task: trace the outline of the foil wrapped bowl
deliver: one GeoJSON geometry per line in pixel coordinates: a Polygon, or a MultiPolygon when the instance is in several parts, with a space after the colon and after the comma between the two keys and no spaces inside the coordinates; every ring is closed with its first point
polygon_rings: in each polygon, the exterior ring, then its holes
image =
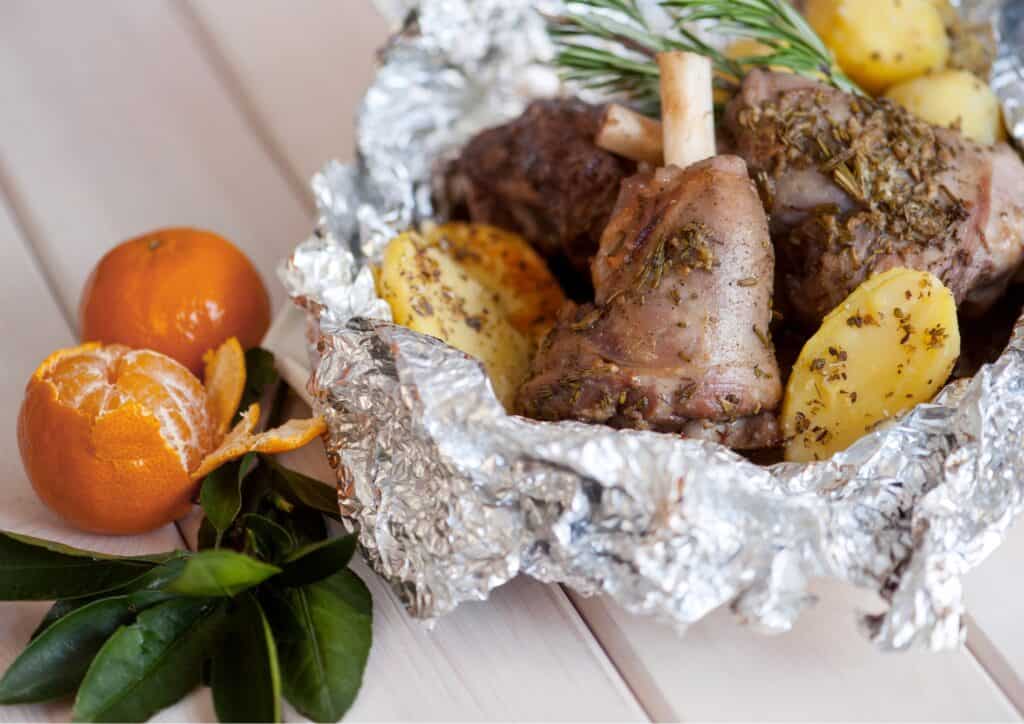
{"type": "MultiPolygon", "coordinates": [[[[650,432],[622,431],[573,423],[543,423],[505,414],[478,362],[435,339],[392,324],[388,305],[377,296],[369,267],[395,232],[444,215],[443,200],[432,186],[433,171],[478,131],[516,116],[531,98],[558,93],[559,81],[546,63],[553,53],[539,11],[557,7],[543,0],[390,0],[386,6],[405,17],[403,29],[382,52],[382,64],[358,114],[358,163],[329,163],[312,181],[321,217],[315,235],[297,247],[280,272],[293,300],[307,311],[312,369],[309,390],[329,426],[328,459],[337,472],[341,510],[373,567],[393,585],[412,615],[431,620],[467,600],[478,600],[520,573],[572,587],[583,594],[606,594],[632,612],[651,614],[682,628],[726,604],[743,620],[769,632],[786,632],[813,598],[806,588],[811,577],[831,576],[880,592],[886,610],[862,617],[864,632],[882,649],[958,647],[964,640],[962,575],[982,562],[1002,541],[1024,504],[1024,322],[1019,322],[999,359],[825,462],[762,467],[719,445],[650,432]]],[[[1020,2],[962,1],[965,15],[997,24],[1001,50],[993,78],[1015,138],[1024,141],[1024,7],[1020,2]]]]}

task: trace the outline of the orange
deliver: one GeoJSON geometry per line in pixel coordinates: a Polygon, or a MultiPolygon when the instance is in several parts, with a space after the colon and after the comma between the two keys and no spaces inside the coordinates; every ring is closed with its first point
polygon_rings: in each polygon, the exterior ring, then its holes
{"type": "Polygon", "coordinates": [[[152,232],[120,244],[105,255],[92,272],[83,290],[79,308],[81,336],[84,341],[124,344],[132,348],[156,350],[176,359],[197,375],[202,373],[203,354],[234,335],[246,349],[258,345],[269,327],[270,307],[267,291],[257,271],[247,257],[226,239],[207,231],[188,228],[170,228],[152,232]]]}
{"type": "Polygon", "coordinates": [[[253,404],[233,430],[225,433],[239,403],[245,383],[244,354],[234,337],[207,357],[207,387],[176,361],[158,352],[92,343],[54,353],[43,362],[30,379],[18,419],[18,439],[21,456],[32,485],[43,502],[76,527],[97,533],[132,534],[154,530],[188,513],[202,477],[220,465],[251,451],[274,453],[300,448],[325,431],[323,419],[293,420],[275,430],[253,435],[260,409],[253,404]]]}

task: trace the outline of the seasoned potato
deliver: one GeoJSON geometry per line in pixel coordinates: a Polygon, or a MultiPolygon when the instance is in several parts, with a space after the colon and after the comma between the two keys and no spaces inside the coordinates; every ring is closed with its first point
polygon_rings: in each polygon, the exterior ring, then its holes
{"type": "Polygon", "coordinates": [[[527,373],[532,347],[529,338],[512,325],[495,300],[496,293],[471,276],[452,256],[426,241],[418,233],[408,232],[393,239],[385,251],[379,281],[379,294],[389,303],[396,323],[437,338],[482,361],[498,397],[509,410],[517,389],[527,373]]]}
{"type": "Polygon", "coordinates": [[[518,235],[489,225],[452,222],[438,226],[425,233],[427,244],[439,247],[455,259],[472,278],[494,293],[497,306],[515,328],[536,343],[551,328],[560,309],[565,301],[564,293],[543,260],[528,242],[518,235]]]}
{"type": "Polygon", "coordinates": [[[839,64],[850,77],[868,92],[878,94],[892,85],[926,73],[945,69],[950,52],[949,41],[940,11],[932,0],[808,0],[806,11],[808,21],[835,54],[839,64]]]}
{"type": "Polygon", "coordinates": [[[886,96],[929,123],[940,126],[959,125],[965,136],[983,144],[990,145],[1006,138],[999,99],[988,85],[967,71],[950,70],[903,82],[889,89],[886,96]]]}
{"type": "Polygon", "coordinates": [[[860,285],[849,297],[826,317],[817,333],[806,343],[790,375],[783,404],[782,425],[786,440],[785,459],[800,462],[827,458],[849,446],[877,424],[931,398],[947,380],[961,351],[955,301],[950,291],[930,273],[904,269],[895,269],[875,275],[860,285]]]}

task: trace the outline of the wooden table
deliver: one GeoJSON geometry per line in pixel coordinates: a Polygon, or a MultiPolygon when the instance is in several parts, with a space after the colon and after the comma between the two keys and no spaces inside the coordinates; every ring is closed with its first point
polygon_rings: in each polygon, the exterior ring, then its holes
{"type": "MultiPolygon", "coordinates": [[[[46,354],[75,340],[77,298],[88,270],[105,250],[120,240],[159,226],[192,224],[217,230],[245,248],[270,283],[277,310],[286,303],[273,273],[277,262],[311,230],[312,203],[306,180],[326,159],[351,157],[353,109],[372,72],[373,52],[388,30],[363,0],[119,0],[5,0],[0,7],[0,335],[4,351],[0,374],[3,500],[0,527],[104,551],[141,553],[188,545],[189,522],[136,538],[86,536],[66,527],[35,499],[16,453],[15,416],[27,378],[46,354]]],[[[1024,618],[1020,614],[1024,535],[1019,531],[966,585],[972,618],[967,650],[958,653],[883,655],[875,652],[855,630],[855,612],[879,606],[870,595],[825,582],[814,587],[822,600],[787,637],[764,638],[738,626],[728,613],[715,614],[680,639],[665,627],[624,613],[606,600],[581,598],[522,578],[501,589],[485,604],[466,605],[431,630],[408,618],[380,580],[364,571],[374,593],[375,639],[365,686],[348,719],[743,720],[1010,720],[1024,712],[1024,618]]],[[[9,664],[46,608],[42,603],[0,603],[0,667],[9,664]]],[[[209,692],[203,690],[160,715],[165,720],[213,719],[209,692]]],[[[64,719],[69,713],[68,701],[44,706],[0,708],[0,720],[64,719]]],[[[321,452],[313,450],[292,461],[329,479],[321,452]]]]}

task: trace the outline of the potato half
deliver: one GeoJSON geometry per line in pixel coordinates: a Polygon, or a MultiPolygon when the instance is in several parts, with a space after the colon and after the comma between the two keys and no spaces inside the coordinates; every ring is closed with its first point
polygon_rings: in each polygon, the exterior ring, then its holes
{"type": "Polygon", "coordinates": [[[786,440],[785,459],[802,462],[825,459],[847,447],[883,421],[931,399],[946,382],[961,351],[955,301],[951,292],[933,274],[901,268],[880,273],[865,281],[825,318],[818,332],[806,343],[790,375],[783,404],[782,425],[786,440]]]}
{"type": "Polygon", "coordinates": [[[424,236],[428,244],[437,246],[452,256],[469,275],[495,294],[495,302],[513,326],[536,342],[552,327],[559,311],[565,301],[563,290],[551,273],[546,263],[530,244],[517,234],[484,224],[452,222],[437,226],[427,231],[424,236]]]}
{"type": "Polygon", "coordinates": [[[947,127],[958,123],[964,136],[982,144],[990,145],[1005,139],[1006,135],[1003,122],[1000,101],[989,85],[969,72],[960,70],[950,70],[909,80],[892,87],[887,91],[886,96],[920,118],[934,125],[947,127]]]}
{"type": "Polygon", "coordinates": [[[493,228],[467,224],[449,224],[429,230],[425,235],[410,231],[393,239],[385,251],[377,279],[378,294],[389,303],[396,323],[438,338],[482,362],[502,403],[510,410],[516,391],[526,375],[537,338],[549,328],[564,298],[561,291],[541,258],[519,237],[493,228]]]}
{"type": "Polygon", "coordinates": [[[869,93],[878,94],[894,84],[930,72],[936,72],[945,68],[951,50],[941,13],[932,0],[809,0],[806,9],[807,20],[836,56],[838,63],[849,76],[869,93]]]}

